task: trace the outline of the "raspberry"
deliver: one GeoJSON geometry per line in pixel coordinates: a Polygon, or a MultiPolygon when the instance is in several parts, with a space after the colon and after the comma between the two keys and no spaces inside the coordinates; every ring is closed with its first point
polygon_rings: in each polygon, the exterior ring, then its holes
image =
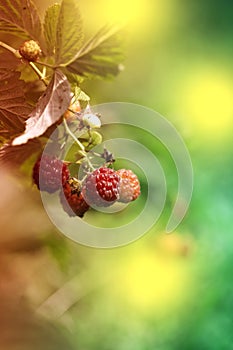
{"type": "Polygon", "coordinates": [[[25,59],[28,61],[32,61],[35,62],[39,57],[41,53],[41,50],[39,45],[36,41],[32,40],[27,40],[29,41],[26,41],[20,46],[19,51],[20,55],[25,59]]]}
{"type": "Polygon", "coordinates": [[[83,192],[85,200],[91,205],[106,207],[112,205],[119,197],[119,186],[120,178],[113,169],[105,167],[100,167],[88,175],[84,183],[83,192]]]}
{"type": "Polygon", "coordinates": [[[59,189],[69,178],[69,171],[67,166],[64,162],[53,156],[48,155],[44,155],[38,159],[35,164],[33,168],[33,173],[32,175],[34,182],[37,186],[39,190],[48,192],[53,193],[59,189]]]}
{"type": "Polygon", "coordinates": [[[89,206],[84,199],[77,180],[73,178],[70,178],[63,186],[63,193],[61,190],[60,196],[60,200],[64,210],[70,216],[76,216],[83,217],[85,213],[89,208],[89,206]],[[64,192],[64,197],[63,195],[64,192]]]}
{"type": "Polygon", "coordinates": [[[140,183],[137,177],[131,170],[121,169],[117,171],[116,172],[121,179],[119,189],[119,202],[128,203],[137,199],[140,194],[140,183]]]}

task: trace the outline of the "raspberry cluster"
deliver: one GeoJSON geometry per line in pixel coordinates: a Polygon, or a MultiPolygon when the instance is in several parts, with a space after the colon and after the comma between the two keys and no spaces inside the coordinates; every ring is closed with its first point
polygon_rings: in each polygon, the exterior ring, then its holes
{"type": "Polygon", "coordinates": [[[39,190],[53,193],[58,190],[60,190],[60,201],[65,212],[70,216],[76,216],[83,217],[90,206],[107,207],[118,201],[124,203],[128,203],[137,199],[140,194],[140,184],[138,178],[131,170],[121,169],[116,171],[113,169],[103,166],[87,174],[83,181],[81,182],[75,178],[70,176],[69,170],[65,162],[62,161],[55,157],[48,155],[44,155],[40,157],[35,164],[33,170],[33,179],[39,190]]]}

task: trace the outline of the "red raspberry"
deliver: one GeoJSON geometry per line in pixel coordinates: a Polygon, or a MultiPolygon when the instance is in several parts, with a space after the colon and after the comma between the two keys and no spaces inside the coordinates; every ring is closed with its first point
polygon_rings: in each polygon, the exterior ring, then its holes
{"type": "Polygon", "coordinates": [[[102,167],[97,169],[88,175],[84,183],[83,192],[85,200],[91,205],[95,205],[101,207],[106,207],[112,205],[119,197],[119,186],[120,178],[113,169],[111,169],[106,167],[102,167]]]}
{"type": "Polygon", "coordinates": [[[36,162],[33,168],[33,172],[32,176],[35,184],[36,184],[39,190],[48,192],[53,193],[59,189],[68,179],[70,174],[67,166],[65,163],[54,156],[46,155],[42,155],[36,162]]]}
{"type": "Polygon", "coordinates": [[[78,180],[71,178],[63,185],[63,193],[61,190],[60,196],[60,200],[64,210],[70,216],[76,216],[83,217],[85,213],[89,208],[89,206],[84,200],[82,192],[80,191],[80,187],[78,183],[78,180]]]}
{"type": "Polygon", "coordinates": [[[115,172],[120,176],[121,179],[119,189],[120,198],[119,198],[118,202],[128,203],[137,199],[140,194],[140,183],[137,177],[131,170],[121,169],[115,172]]]}

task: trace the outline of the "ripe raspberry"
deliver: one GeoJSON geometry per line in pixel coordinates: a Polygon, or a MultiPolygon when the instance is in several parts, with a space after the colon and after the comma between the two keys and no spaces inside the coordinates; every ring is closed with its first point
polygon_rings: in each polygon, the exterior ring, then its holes
{"type": "Polygon", "coordinates": [[[67,165],[62,161],[53,156],[48,155],[44,155],[38,159],[35,164],[33,168],[33,173],[32,175],[34,182],[37,186],[39,190],[48,192],[53,193],[59,189],[69,178],[69,171],[67,165]]]}
{"type": "Polygon", "coordinates": [[[32,40],[27,40],[29,41],[26,41],[20,46],[19,51],[20,55],[25,59],[28,61],[32,61],[35,62],[39,57],[41,53],[41,50],[39,45],[36,41],[32,40]]]}
{"type": "Polygon", "coordinates": [[[131,170],[121,169],[117,171],[116,172],[121,179],[119,189],[119,202],[128,203],[137,199],[140,194],[140,183],[137,177],[131,170]]]}
{"type": "Polygon", "coordinates": [[[84,184],[83,191],[84,197],[87,202],[91,205],[106,207],[112,205],[119,197],[119,186],[120,178],[113,169],[111,169],[106,167],[102,167],[97,169],[87,176],[84,184]]]}
{"type": "Polygon", "coordinates": [[[63,186],[63,191],[61,191],[60,196],[60,200],[64,210],[70,216],[76,216],[83,217],[85,213],[89,208],[89,206],[85,201],[79,185],[78,180],[74,179],[75,178],[70,178],[63,186]]]}

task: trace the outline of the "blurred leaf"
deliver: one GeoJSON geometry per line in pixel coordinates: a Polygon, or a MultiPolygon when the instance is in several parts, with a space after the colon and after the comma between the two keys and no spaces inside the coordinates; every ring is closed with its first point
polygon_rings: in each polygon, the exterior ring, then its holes
{"type": "Polygon", "coordinates": [[[107,26],[105,26],[91,39],[84,45],[78,53],[74,62],[70,63],[67,67],[71,72],[77,74],[81,76],[89,77],[102,78],[111,77],[117,75],[121,70],[120,64],[123,59],[123,55],[121,47],[121,39],[118,31],[114,28],[110,28],[107,26]]]}
{"type": "Polygon", "coordinates": [[[33,39],[38,40],[41,34],[41,23],[38,12],[34,4],[31,0],[23,0],[19,1],[15,0],[2,0],[0,4],[0,30],[2,24],[4,31],[8,28],[10,32],[17,35],[22,36],[22,34],[33,39]]]}
{"type": "Polygon", "coordinates": [[[52,55],[55,53],[56,41],[57,29],[57,25],[59,17],[60,9],[61,8],[60,4],[55,3],[54,5],[50,6],[47,10],[45,14],[44,23],[44,34],[46,42],[48,55],[52,55]]]}
{"type": "Polygon", "coordinates": [[[62,114],[66,111],[69,106],[70,102],[70,86],[66,77],[60,70],[56,70],[53,77],[48,86],[46,90],[42,96],[39,100],[35,108],[30,115],[30,117],[26,122],[26,128],[23,134],[15,139],[12,144],[15,146],[16,145],[24,144],[30,139],[41,136],[49,127],[59,120],[62,114]]]}
{"type": "Polygon", "coordinates": [[[61,6],[57,23],[56,34],[56,64],[60,64],[65,65],[73,61],[74,57],[76,57],[77,53],[81,46],[83,41],[82,23],[79,8],[76,0],[62,0],[61,6]]]}
{"type": "Polygon", "coordinates": [[[0,149],[0,163],[3,164],[7,164],[20,165],[26,161],[31,155],[37,152],[39,152],[38,153],[42,151],[42,146],[41,142],[37,139],[32,139],[34,140],[30,140],[25,144],[17,146],[13,146],[10,144],[6,144],[1,148],[0,149]]]}

